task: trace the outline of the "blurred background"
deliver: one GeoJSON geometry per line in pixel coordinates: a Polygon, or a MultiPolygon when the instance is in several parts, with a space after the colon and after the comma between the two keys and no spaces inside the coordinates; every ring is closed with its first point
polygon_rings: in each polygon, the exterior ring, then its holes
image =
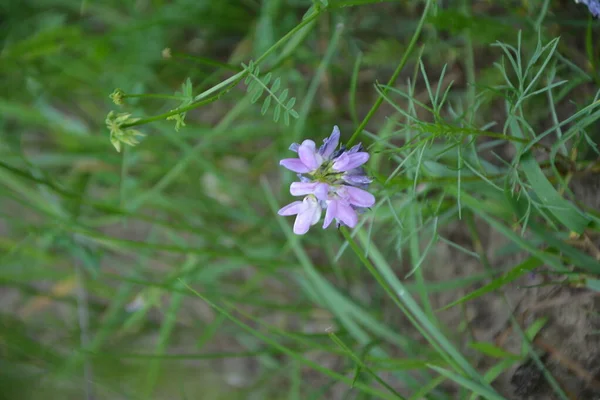
{"type": "Polygon", "coordinates": [[[521,398],[598,398],[600,319],[597,314],[598,232],[598,141],[599,25],[584,5],[569,1],[432,1],[420,28],[426,1],[320,0],[2,0],[0,8],[0,399],[416,399],[521,398]],[[378,205],[363,216],[350,241],[334,227],[322,231],[319,223],[300,239],[291,233],[292,218],[278,217],[275,211],[294,200],[287,190],[295,176],[279,167],[279,159],[293,156],[288,145],[310,138],[319,144],[338,125],[346,142],[371,110],[375,111],[358,138],[372,153],[368,167],[378,205]],[[274,118],[277,99],[265,106],[268,90],[258,98],[243,81],[232,87],[219,85],[268,52],[252,75],[262,80],[269,72],[294,101],[292,114],[274,118]],[[106,121],[109,111],[141,118],[139,144],[113,147],[106,121]],[[172,120],[162,116],[215,86],[218,97],[172,120]],[[521,170],[522,145],[532,142],[536,162],[521,170]],[[551,174],[549,196],[541,196],[537,171],[551,174]],[[401,303],[366,268],[371,262],[390,284],[401,303]],[[552,210],[564,210],[577,203],[577,215],[554,215],[552,210]],[[590,224],[579,232],[569,222],[581,217],[590,224]],[[401,73],[391,87],[384,86],[397,69],[401,73]],[[509,193],[534,193],[511,202],[509,193]],[[531,217],[519,201],[530,198],[531,217]],[[490,381],[497,398],[483,390],[490,381]],[[542,208],[547,199],[555,199],[554,208],[542,208]]]}

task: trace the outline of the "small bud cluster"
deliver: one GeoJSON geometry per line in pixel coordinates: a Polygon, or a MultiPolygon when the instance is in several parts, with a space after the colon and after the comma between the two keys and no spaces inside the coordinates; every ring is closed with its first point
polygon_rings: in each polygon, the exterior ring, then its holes
{"type": "Polygon", "coordinates": [[[137,130],[129,128],[124,128],[123,125],[132,123],[138,121],[140,118],[131,118],[131,114],[127,113],[116,113],[112,110],[107,116],[105,121],[106,125],[110,132],[110,141],[118,152],[120,152],[122,143],[132,146],[136,146],[139,142],[137,138],[146,136],[137,130]]]}

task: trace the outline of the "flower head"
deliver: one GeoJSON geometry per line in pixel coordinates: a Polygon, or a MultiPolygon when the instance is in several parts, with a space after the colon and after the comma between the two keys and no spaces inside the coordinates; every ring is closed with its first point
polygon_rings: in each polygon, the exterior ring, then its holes
{"type": "Polygon", "coordinates": [[[136,146],[139,142],[137,138],[145,136],[144,134],[134,129],[124,127],[125,124],[129,124],[138,121],[140,118],[131,118],[131,114],[127,113],[120,113],[118,114],[113,111],[110,111],[106,118],[105,123],[110,132],[110,141],[118,152],[120,152],[122,143],[132,146],[136,146]]]}
{"type": "Polygon", "coordinates": [[[295,143],[290,146],[290,150],[298,153],[298,158],[290,158],[281,160],[280,165],[290,170],[298,173],[299,182],[292,183],[290,187],[290,193],[295,196],[307,196],[302,202],[297,201],[279,210],[279,215],[297,215],[293,230],[297,234],[303,234],[320,219],[322,210],[326,209],[325,218],[323,228],[327,228],[334,219],[338,226],[345,225],[352,228],[358,223],[358,214],[364,211],[375,203],[375,197],[365,190],[373,180],[367,176],[363,166],[369,160],[369,155],[360,144],[355,146],[348,150],[343,146],[338,149],[340,134],[339,128],[334,126],[332,133],[317,150],[315,142],[307,139],[300,144],[295,143]]]}
{"type": "Polygon", "coordinates": [[[123,105],[124,103],[124,99],[126,95],[124,91],[120,88],[116,88],[109,96],[115,105],[123,105]]]}

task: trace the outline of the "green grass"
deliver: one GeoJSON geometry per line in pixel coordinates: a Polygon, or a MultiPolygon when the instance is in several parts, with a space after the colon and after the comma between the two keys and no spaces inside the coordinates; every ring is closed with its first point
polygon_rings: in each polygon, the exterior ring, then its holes
{"type": "Polygon", "coordinates": [[[574,2],[497,2],[494,8],[466,0],[456,2],[356,0],[137,1],[14,0],[0,6],[0,298],[0,399],[72,398],[125,399],[508,399],[512,396],[500,376],[510,376],[516,366],[533,358],[555,398],[570,398],[563,383],[543,361],[535,340],[553,321],[543,317],[527,320],[509,311],[507,324],[518,347],[477,338],[468,309],[478,302],[499,299],[505,310],[515,310],[511,292],[526,293],[529,273],[551,274],[556,289],[574,285],[598,292],[600,211],[575,193],[579,178],[597,179],[600,169],[598,148],[600,23],[574,2]],[[313,226],[306,236],[294,236],[290,219],[277,216],[277,209],[292,201],[287,189],[296,176],[278,165],[292,142],[323,139],[339,124],[346,146],[362,142],[371,154],[367,168],[377,201],[354,229],[313,226]],[[444,260],[444,247],[453,255],[444,260]]]}

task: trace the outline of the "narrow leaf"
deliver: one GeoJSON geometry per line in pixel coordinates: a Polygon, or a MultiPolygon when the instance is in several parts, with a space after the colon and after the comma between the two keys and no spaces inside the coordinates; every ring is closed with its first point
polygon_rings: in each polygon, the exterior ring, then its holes
{"type": "Polygon", "coordinates": [[[274,122],[278,122],[280,118],[281,111],[281,107],[280,104],[276,104],[274,111],[274,113],[273,118],[274,122]]]}
{"type": "Polygon", "coordinates": [[[263,93],[264,89],[265,88],[260,87],[254,92],[251,98],[251,103],[256,103],[263,93]]]}
{"type": "Polygon", "coordinates": [[[440,311],[447,309],[482,296],[488,293],[500,288],[509,283],[515,280],[524,274],[542,265],[542,261],[535,257],[531,257],[519,264],[499,278],[493,280],[493,281],[486,285],[447,305],[440,309],[440,311]]]}
{"type": "Polygon", "coordinates": [[[563,198],[552,185],[542,171],[536,160],[530,155],[522,159],[523,170],[529,181],[533,190],[537,195],[542,203],[548,206],[548,211],[554,215],[559,221],[571,231],[581,234],[589,223],[590,219],[585,216],[577,209],[575,205],[563,198]]]}
{"type": "Polygon", "coordinates": [[[513,359],[518,360],[522,358],[518,355],[508,352],[503,349],[492,344],[487,342],[472,342],[468,346],[482,353],[491,357],[503,359],[513,359]]]}
{"type": "Polygon", "coordinates": [[[261,108],[261,114],[264,115],[266,114],[270,106],[271,101],[272,97],[271,96],[267,96],[261,108]]]}
{"type": "Polygon", "coordinates": [[[279,102],[283,104],[287,98],[289,92],[287,88],[283,90],[279,97],[279,102]]]}
{"type": "Polygon", "coordinates": [[[295,97],[291,97],[293,98],[290,98],[286,106],[287,109],[289,110],[293,108],[296,102],[296,98],[295,97]]]}
{"type": "Polygon", "coordinates": [[[271,87],[271,91],[274,95],[279,89],[281,84],[281,79],[279,78],[277,78],[273,83],[271,87]]]}
{"type": "Polygon", "coordinates": [[[471,380],[452,371],[441,368],[433,365],[429,365],[429,367],[437,372],[441,375],[453,381],[459,385],[464,387],[485,398],[491,400],[505,400],[504,398],[480,384],[471,380]]]}
{"type": "Polygon", "coordinates": [[[268,85],[272,78],[272,73],[269,72],[263,79],[263,83],[266,87],[268,85]]]}

